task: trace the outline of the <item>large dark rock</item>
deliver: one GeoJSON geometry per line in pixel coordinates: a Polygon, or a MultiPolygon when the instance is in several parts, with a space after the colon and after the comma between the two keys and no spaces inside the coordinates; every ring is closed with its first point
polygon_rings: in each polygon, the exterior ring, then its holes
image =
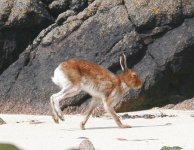
{"type": "Polygon", "coordinates": [[[141,95],[139,99],[136,104],[132,105],[128,102],[121,104],[122,112],[130,108],[134,109],[138,107],[141,108],[147,108],[155,106],[160,106],[163,104],[172,103],[176,103],[185,99],[190,98],[194,96],[194,58],[193,60],[194,54],[194,18],[185,21],[181,26],[165,34],[162,38],[158,39],[152,44],[149,45],[144,57],[134,68],[138,70],[145,82],[143,90],[141,95]]]}
{"type": "MultiPolygon", "coordinates": [[[[142,51],[137,51],[143,46],[138,42],[140,39],[137,34],[133,29],[131,22],[128,19],[127,11],[123,5],[119,5],[120,1],[111,4],[106,2],[101,4],[101,1],[96,1],[82,12],[77,15],[78,16],[71,17],[62,25],[56,27],[46,34],[37,48],[33,49],[33,51],[29,48],[21,55],[18,61],[11,66],[1,75],[0,79],[1,85],[5,84],[3,88],[2,85],[0,89],[1,97],[1,103],[4,103],[4,107],[2,111],[19,112],[17,111],[36,112],[40,111],[48,113],[49,109],[49,98],[52,93],[57,91],[57,87],[51,82],[50,78],[53,74],[54,68],[56,68],[59,63],[71,57],[78,57],[94,61],[104,65],[106,67],[111,67],[115,71],[119,70],[118,60],[118,56],[122,53],[121,49],[126,49],[128,55],[130,53],[136,55],[142,51]],[[6,78],[10,80],[5,83],[6,78]]],[[[81,103],[79,98],[77,103],[81,103]]],[[[75,103],[70,101],[69,104],[75,103]]],[[[81,100],[85,102],[85,99],[81,100]]]]}
{"type": "Polygon", "coordinates": [[[71,0],[41,0],[43,1],[37,0],[0,0],[0,58],[0,74],[12,63],[18,59],[20,53],[23,52],[26,47],[31,44],[34,39],[40,32],[42,30],[47,27],[57,19],[56,21],[58,24],[62,22],[67,19],[67,17],[73,14],[77,14],[85,8],[91,3],[91,0],[81,0],[77,1],[71,0]]]}
{"type": "MultiPolygon", "coordinates": [[[[158,105],[172,101],[192,97],[194,92],[193,84],[194,82],[193,58],[194,54],[192,50],[194,45],[193,36],[194,31],[193,6],[193,2],[188,0],[186,1],[170,1],[165,5],[166,1],[154,1],[150,0],[146,1],[140,0],[136,6],[135,1],[127,0],[96,0],[85,9],[76,15],[72,11],[65,12],[59,16],[56,22],[41,32],[33,42],[20,56],[18,60],[14,63],[5,71],[0,75],[0,112],[42,113],[48,114],[50,109],[49,102],[49,97],[54,93],[60,90],[52,83],[50,78],[53,74],[53,72],[60,62],[70,58],[77,57],[93,61],[104,66],[115,73],[120,72],[119,58],[120,54],[124,51],[128,59],[128,66],[133,67],[138,72],[145,83],[141,91],[130,91],[118,105],[116,110],[123,111],[127,111],[134,109],[146,108],[158,105]],[[146,11],[152,8],[152,11],[146,11]],[[139,99],[135,101],[132,99],[139,99]]],[[[63,108],[66,113],[79,112],[85,111],[89,102],[90,96],[84,93],[64,101],[63,108]]]]}
{"type": "Polygon", "coordinates": [[[10,0],[1,0],[0,3],[0,57],[0,73],[4,70],[12,63],[16,60],[17,60],[19,55],[33,40],[42,29],[46,27],[50,24],[52,23],[52,19],[44,6],[40,1],[34,0],[14,0],[16,1],[10,0]]]}

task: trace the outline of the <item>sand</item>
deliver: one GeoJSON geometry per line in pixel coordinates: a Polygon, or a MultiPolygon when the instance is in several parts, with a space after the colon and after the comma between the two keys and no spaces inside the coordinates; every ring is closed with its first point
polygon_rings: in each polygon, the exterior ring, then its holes
{"type": "MultiPolygon", "coordinates": [[[[11,143],[24,150],[66,150],[74,148],[77,148],[80,143],[85,139],[89,139],[97,150],[158,150],[165,146],[177,146],[181,147],[185,150],[194,150],[194,116],[193,118],[194,111],[165,110],[160,110],[165,114],[170,115],[174,115],[177,117],[159,117],[151,119],[138,118],[134,119],[122,119],[122,123],[129,124],[133,128],[123,129],[118,128],[114,121],[111,117],[107,116],[100,117],[96,118],[95,117],[91,117],[86,125],[86,130],[80,130],[79,125],[80,121],[84,118],[80,115],[65,115],[65,121],[58,124],[54,123],[51,116],[16,115],[0,114],[0,116],[7,124],[0,125],[0,143],[11,143]]],[[[132,115],[139,115],[148,114],[159,115],[162,113],[158,110],[145,110],[147,111],[130,112],[127,114],[132,115]]],[[[118,114],[121,116],[122,114],[118,114]]]]}

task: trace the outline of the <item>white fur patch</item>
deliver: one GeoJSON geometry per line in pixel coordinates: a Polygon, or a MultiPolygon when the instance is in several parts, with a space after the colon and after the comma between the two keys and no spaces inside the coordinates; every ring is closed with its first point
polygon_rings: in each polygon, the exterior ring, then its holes
{"type": "Polygon", "coordinates": [[[129,88],[125,82],[123,82],[122,81],[121,86],[124,91],[124,93],[128,91],[129,89],[129,88]]]}
{"type": "Polygon", "coordinates": [[[67,76],[64,71],[63,71],[61,67],[62,67],[61,64],[55,69],[54,74],[53,78],[52,76],[52,81],[61,88],[69,87],[72,83],[71,83],[67,77],[67,76]]]}

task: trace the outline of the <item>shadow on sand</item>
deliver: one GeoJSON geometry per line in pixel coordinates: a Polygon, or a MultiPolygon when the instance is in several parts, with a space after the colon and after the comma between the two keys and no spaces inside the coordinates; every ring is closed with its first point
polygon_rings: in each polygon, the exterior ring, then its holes
{"type": "MultiPolygon", "coordinates": [[[[121,129],[122,131],[122,129],[116,126],[112,127],[91,127],[87,128],[87,126],[85,130],[81,130],[83,131],[92,130],[98,130],[113,129],[121,129]]],[[[171,123],[165,123],[167,124],[155,125],[141,126],[132,126],[132,128],[144,128],[147,127],[145,128],[149,127],[153,127],[168,126],[173,124],[171,123]]],[[[60,130],[71,131],[79,131],[82,129],[76,128],[70,128],[72,129],[68,128],[70,129],[62,129],[60,130]]],[[[128,129],[132,129],[130,128],[123,128],[123,130],[128,129]]]]}

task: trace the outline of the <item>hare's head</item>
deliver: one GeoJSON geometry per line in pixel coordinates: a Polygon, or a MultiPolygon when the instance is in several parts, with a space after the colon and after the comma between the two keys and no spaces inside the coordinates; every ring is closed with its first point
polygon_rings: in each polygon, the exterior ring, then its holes
{"type": "Polygon", "coordinates": [[[128,87],[133,89],[137,89],[141,88],[141,87],[143,83],[141,79],[139,78],[136,72],[130,69],[128,69],[127,64],[125,53],[124,55],[123,53],[121,57],[120,55],[120,64],[123,71],[120,76],[125,83],[126,83],[128,87]]]}

